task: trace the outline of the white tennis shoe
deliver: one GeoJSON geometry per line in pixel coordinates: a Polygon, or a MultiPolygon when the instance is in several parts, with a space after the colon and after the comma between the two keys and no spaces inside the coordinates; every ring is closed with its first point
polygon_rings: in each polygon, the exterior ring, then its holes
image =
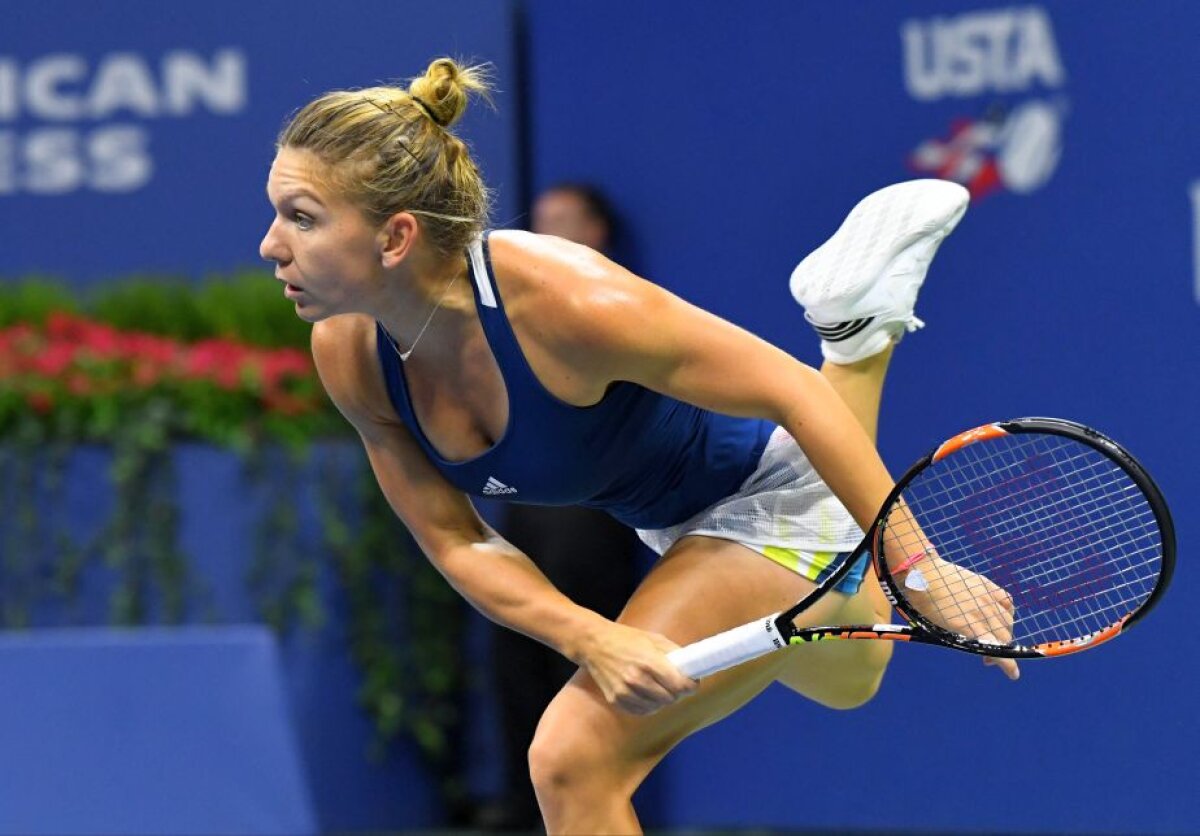
{"type": "Polygon", "coordinates": [[[847,364],[872,356],[925,324],[913,314],[917,296],[930,264],[940,244],[954,229],[968,209],[969,192],[960,185],[944,180],[926,179],[904,182],[876,191],[858,203],[835,233],[796,267],[790,278],[791,295],[805,308],[805,317],[821,337],[822,355],[831,362],[847,364]]]}

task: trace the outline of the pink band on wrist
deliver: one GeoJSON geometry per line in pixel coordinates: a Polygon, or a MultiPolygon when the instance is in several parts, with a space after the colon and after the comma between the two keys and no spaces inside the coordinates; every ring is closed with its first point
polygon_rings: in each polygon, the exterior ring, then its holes
{"type": "Polygon", "coordinates": [[[898,574],[909,569],[917,563],[927,557],[927,552],[921,551],[908,556],[905,560],[891,570],[893,574],[898,574]]]}

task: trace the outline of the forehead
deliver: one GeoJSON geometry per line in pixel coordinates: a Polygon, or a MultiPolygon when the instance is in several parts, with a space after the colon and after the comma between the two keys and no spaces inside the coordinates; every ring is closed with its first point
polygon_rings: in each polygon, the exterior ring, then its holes
{"type": "Polygon", "coordinates": [[[303,149],[283,148],[278,151],[271,166],[267,183],[268,194],[274,197],[283,197],[303,191],[325,202],[336,199],[330,184],[332,180],[329,167],[311,152],[303,149]]]}

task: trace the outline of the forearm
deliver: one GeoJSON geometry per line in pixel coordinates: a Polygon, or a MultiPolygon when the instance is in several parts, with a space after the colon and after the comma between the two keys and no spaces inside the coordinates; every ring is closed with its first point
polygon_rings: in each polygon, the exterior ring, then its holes
{"type": "Polygon", "coordinates": [[[480,612],[491,620],[545,644],[577,663],[581,663],[583,647],[594,632],[609,623],[602,616],[578,605],[559,592],[527,556],[493,532],[484,540],[460,543],[444,549],[433,561],[452,586],[480,612]]]}
{"type": "Polygon", "coordinates": [[[817,473],[844,505],[861,528],[865,530],[870,526],[894,483],[870,438],[854,415],[820,373],[803,366],[797,392],[782,423],[804,451],[817,473]]]}

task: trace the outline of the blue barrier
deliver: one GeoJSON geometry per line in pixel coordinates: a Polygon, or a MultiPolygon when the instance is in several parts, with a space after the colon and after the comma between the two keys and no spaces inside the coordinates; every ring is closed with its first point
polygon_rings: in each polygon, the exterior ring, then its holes
{"type": "MultiPolygon", "coordinates": [[[[263,603],[279,590],[254,590],[249,582],[257,558],[255,547],[273,498],[285,492],[296,517],[296,529],[285,544],[292,561],[314,560],[319,568],[315,580],[325,619],[319,626],[291,625],[278,647],[289,716],[294,718],[317,819],[322,830],[414,829],[435,826],[444,816],[433,778],[425,771],[415,745],[404,737],[392,743],[382,757],[371,756],[376,727],[357,699],[364,673],[349,655],[351,632],[348,600],[333,561],[325,550],[318,507],[321,488],[351,493],[365,461],[356,443],[318,444],[309,461],[294,472],[270,467],[266,475],[250,477],[244,459],[228,451],[201,444],[179,444],[173,449],[171,465],[178,484],[179,548],[188,558],[185,622],[204,624],[250,623],[262,618],[263,603]]],[[[54,530],[80,545],[93,541],[111,512],[111,449],[89,445],[75,448],[64,464],[61,494],[38,496],[45,525],[35,543],[5,538],[5,575],[0,578],[0,602],[13,609],[32,605],[31,623],[38,628],[67,628],[108,623],[118,574],[92,554],[69,594],[48,584],[61,562],[54,530]]],[[[162,620],[164,588],[151,582],[144,591],[148,619],[162,620]]],[[[0,468],[0,507],[10,510],[17,504],[11,472],[0,468]]],[[[0,513],[0,519],[15,527],[14,515],[0,513]]]]}
{"type": "Polygon", "coordinates": [[[278,652],[272,635],[261,627],[114,630],[104,629],[50,630],[0,636],[0,740],[4,740],[4,758],[0,760],[0,834],[120,833],[135,834],[249,833],[262,834],[310,834],[318,830],[284,690],[278,652]]]}

